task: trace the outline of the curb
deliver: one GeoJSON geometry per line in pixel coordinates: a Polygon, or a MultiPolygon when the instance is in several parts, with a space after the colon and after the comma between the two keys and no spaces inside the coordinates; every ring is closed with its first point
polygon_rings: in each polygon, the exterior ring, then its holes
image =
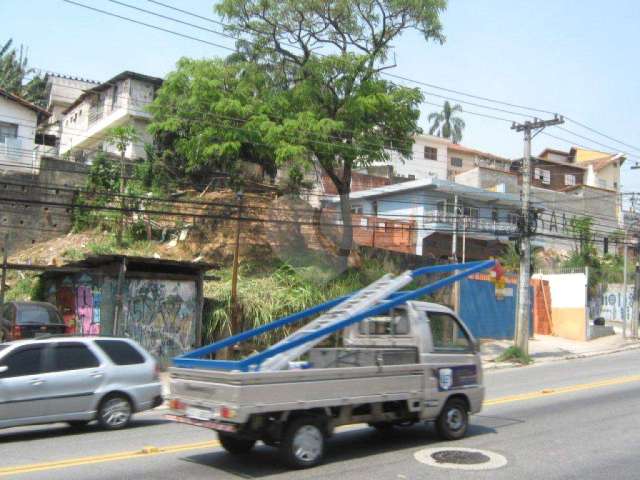
{"type": "Polygon", "coordinates": [[[640,349],[640,343],[637,343],[612,349],[599,351],[565,355],[565,356],[538,361],[533,357],[534,361],[530,365],[525,365],[508,362],[499,362],[490,361],[482,362],[482,366],[485,371],[494,370],[500,370],[510,368],[522,368],[543,365],[548,363],[594,357],[603,356],[633,350],[640,349]]]}

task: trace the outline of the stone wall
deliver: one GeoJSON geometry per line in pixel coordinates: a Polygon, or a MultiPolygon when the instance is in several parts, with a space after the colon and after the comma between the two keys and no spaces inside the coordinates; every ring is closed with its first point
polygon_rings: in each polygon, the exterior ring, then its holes
{"type": "Polygon", "coordinates": [[[68,233],[72,227],[73,204],[77,194],[76,189],[84,185],[88,168],[87,166],[73,162],[44,157],[41,163],[39,174],[29,174],[8,172],[0,174],[0,245],[4,246],[6,237],[8,250],[10,254],[29,245],[68,233]]]}

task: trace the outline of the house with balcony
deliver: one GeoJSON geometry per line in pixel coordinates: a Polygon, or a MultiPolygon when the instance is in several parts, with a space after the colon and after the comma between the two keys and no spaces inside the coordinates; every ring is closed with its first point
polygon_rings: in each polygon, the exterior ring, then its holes
{"type": "Polygon", "coordinates": [[[64,116],[62,123],[60,142],[60,156],[68,156],[77,161],[89,161],[96,151],[101,150],[118,155],[114,146],[105,144],[104,139],[109,128],[130,123],[137,130],[140,140],[129,146],[125,154],[126,158],[132,160],[145,157],[144,145],[153,141],[147,130],[152,115],[145,108],[154,100],[157,89],[162,85],[163,79],[129,71],[125,71],[106,81],[87,90],[62,112],[64,116]]]}
{"type": "Polygon", "coordinates": [[[36,172],[39,167],[39,158],[36,147],[36,131],[38,122],[43,120],[49,116],[49,112],[26,100],[5,90],[0,88],[0,171],[32,174],[36,172]]]}
{"type": "Polygon", "coordinates": [[[52,73],[48,73],[45,77],[46,87],[45,93],[47,98],[47,105],[46,109],[51,115],[38,125],[37,141],[39,153],[43,155],[48,155],[57,156],[59,152],[60,139],[62,130],[62,126],[65,116],[63,112],[67,109],[86,91],[99,85],[99,82],[91,80],[52,73]]]}
{"type": "Polygon", "coordinates": [[[502,171],[509,171],[511,167],[511,160],[489,153],[470,148],[459,144],[452,143],[447,146],[448,154],[448,162],[447,179],[454,182],[456,175],[460,174],[478,167],[502,171]]]}
{"type": "MultiPolygon", "coordinates": [[[[518,195],[498,192],[491,192],[478,188],[465,186],[441,179],[425,178],[370,189],[352,193],[351,200],[355,243],[362,245],[439,258],[451,258],[454,241],[459,259],[480,259],[499,254],[511,237],[517,234],[517,227],[521,203],[518,195]]],[[[339,198],[334,196],[324,201],[325,218],[339,224],[341,220],[338,207],[339,198]]]]}
{"type": "MultiPolygon", "coordinates": [[[[533,240],[533,245],[558,252],[568,252],[575,247],[572,228],[572,220],[586,217],[591,218],[598,235],[612,239],[617,238],[624,227],[624,222],[619,193],[620,168],[625,159],[620,155],[591,152],[573,147],[569,152],[547,149],[538,157],[532,158],[531,185],[532,205],[544,205],[544,210],[537,215],[537,234],[533,240]]],[[[510,172],[480,167],[456,175],[455,181],[460,184],[482,189],[519,195],[522,183],[520,171],[522,160],[513,160],[510,172]]],[[[598,242],[597,246],[602,249],[603,243],[598,242]]]]}

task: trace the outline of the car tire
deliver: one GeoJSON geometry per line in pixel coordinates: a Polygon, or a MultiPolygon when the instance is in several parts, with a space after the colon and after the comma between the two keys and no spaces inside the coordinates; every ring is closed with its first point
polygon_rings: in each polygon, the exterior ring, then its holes
{"type": "Polygon", "coordinates": [[[122,394],[109,394],[101,402],[97,414],[97,419],[102,428],[109,430],[116,430],[124,428],[130,424],[133,412],[131,401],[127,397],[122,394]]]}
{"type": "Polygon", "coordinates": [[[459,398],[452,398],[446,402],[436,421],[436,429],[440,437],[444,440],[458,440],[465,436],[468,426],[468,421],[469,417],[466,402],[459,398]]]}
{"type": "Polygon", "coordinates": [[[240,455],[248,453],[254,446],[256,442],[255,440],[241,438],[235,435],[222,432],[218,432],[218,436],[221,444],[224,449],[229,453],[235,455],[240,455]]]}
{"type": "Polygon", "coordinates": [[[324,423],[321,418],[313,417],[302,417],[293,420],[286,426],[280,445],[280,455],[283,462],[286,466],[295,469],[302,469],[314,467],[322,462],[324,455],[326,437],[324,423]]]}

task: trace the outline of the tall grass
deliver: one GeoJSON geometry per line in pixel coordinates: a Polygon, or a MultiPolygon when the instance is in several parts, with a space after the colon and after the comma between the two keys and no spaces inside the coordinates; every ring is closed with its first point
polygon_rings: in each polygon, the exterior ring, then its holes
{"type": "MultiPolygon", "coordinates": [[[[316,266],[294,267],[287,263],[277,262],[270,267],[263,265],[245,264],[239,277],[238,288],[238,301],[241,330],[246,330],[270,323],[279,318],[359,289],[377,279],[385,273],[382,263],[372,260],[365,260],[359,270],[349,270],[334,278],[330,278],[331,272],[324,268],[316,266]]],[[[231,274],[229,269],[221,272],[221,281],[205,282],[204,295],[210,299],[209,308],[205,309],[203,332],[204,340],[208,342],[231,335],[231,274]]],[[[270,345],[282,338],[294,327],[275,330],[256,338],[254,347],[270,345]]]]}

